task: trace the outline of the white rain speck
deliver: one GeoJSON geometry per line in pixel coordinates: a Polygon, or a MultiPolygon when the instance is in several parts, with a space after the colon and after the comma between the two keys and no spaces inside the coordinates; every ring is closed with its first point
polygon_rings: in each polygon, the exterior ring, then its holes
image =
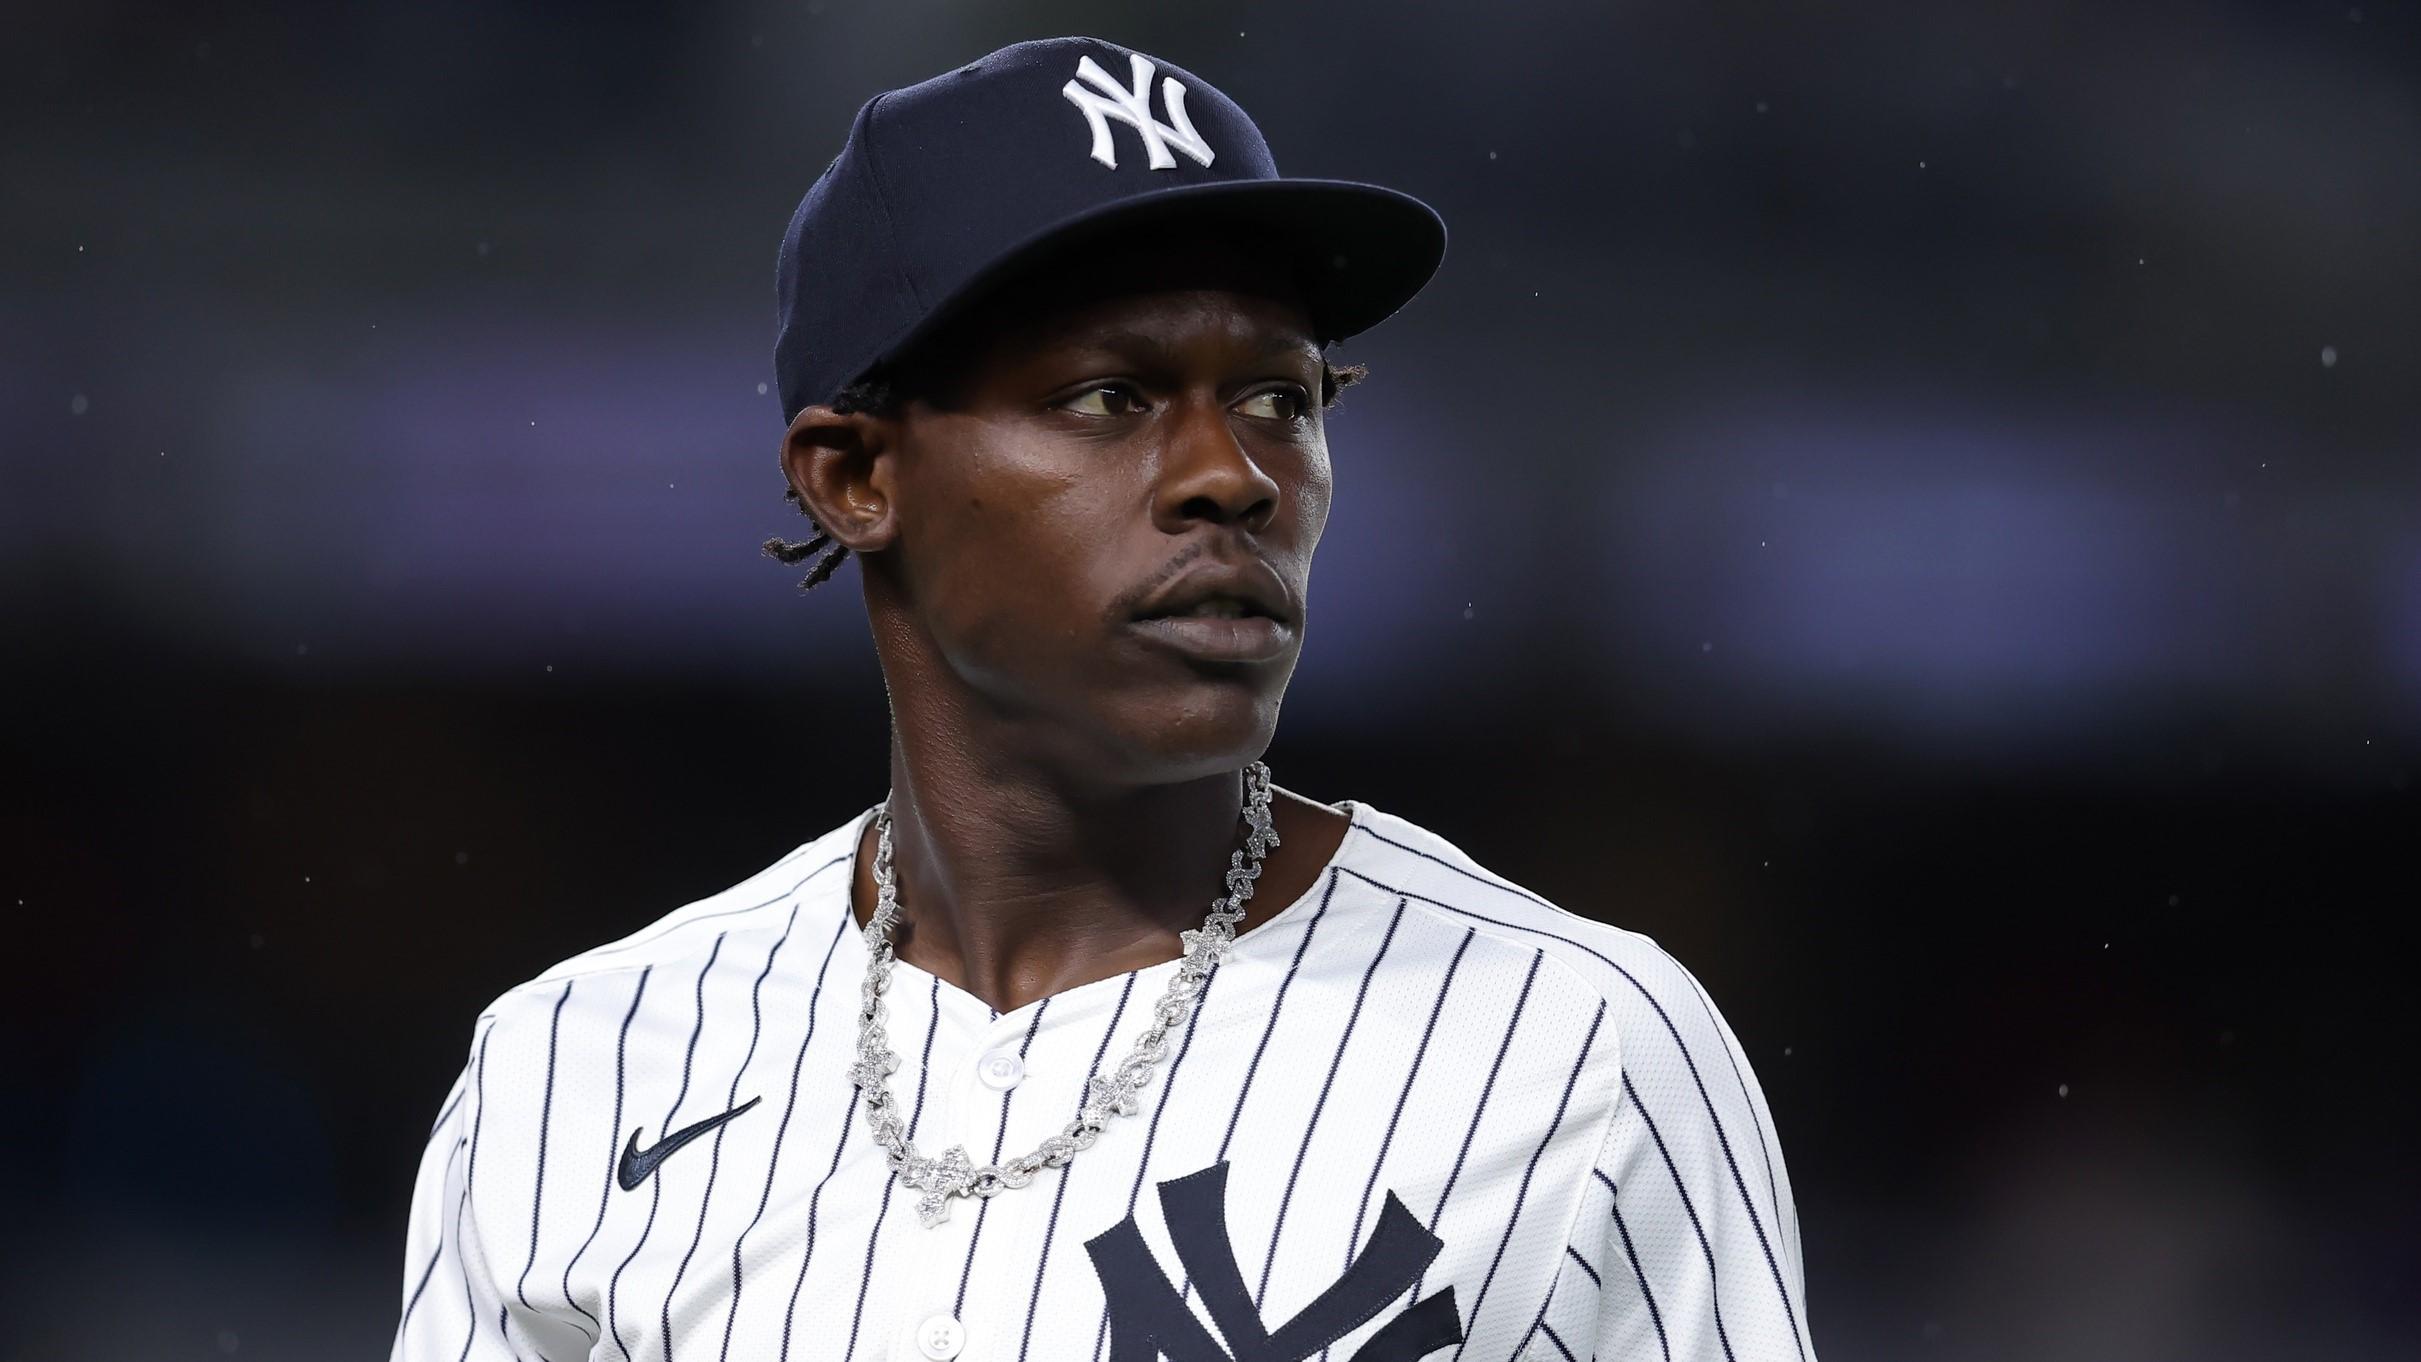
{"type": "Polygon", "coordinates": [[[2338,361],[2338,352],[2334,346],[2323,346],[2320,352],[2320,359],[2323,367],[2333,368],[2338,361]]]}
{"type": "Polygon", "coordinates": [[[80,417],[87,413],[90,404],[87,395],[80,393],[72,395],[69,405],[71,416],[80,417]]]}

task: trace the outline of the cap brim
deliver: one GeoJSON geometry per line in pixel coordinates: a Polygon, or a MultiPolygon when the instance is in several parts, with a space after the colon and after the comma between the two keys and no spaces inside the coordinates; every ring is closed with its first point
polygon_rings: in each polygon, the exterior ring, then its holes
{"type": "Polygon", "coordinates": [[[1250,244],[1271,249],[1290,263],[1322,345],[1358,334],[1395,314],[1431,280],[1444,257],[1446,224],[1429,204],[1399,191],[1352,181],[1280,178],[1185,185],[1125,198],[1064,220],[1017,243],[937,301],[918,324],[886,345],[873,364],[897,355],[996,288],[1069,251],[1153,226],[1209,221],[1233,224],[1250,244]]]}

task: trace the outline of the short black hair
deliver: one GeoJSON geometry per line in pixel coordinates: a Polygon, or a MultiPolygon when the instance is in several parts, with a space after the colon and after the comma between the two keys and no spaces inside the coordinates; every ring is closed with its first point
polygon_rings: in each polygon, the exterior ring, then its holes
{"type": "MultiPolygon", "coordinates": [[[[789,566],[815,557],[814,565],[799,586],[803,592],[814,588],[832,575],[849,551],[818,526],[795,486],[783,493],[817,531],[808,539],[794,542],[775,535],[763,541],[762,552],[789,566]]],[[[843,388],[826,404],[838,413],[862,412],[885,414],[895,412],[917,392],[904,367],[881,366],[843,388]]],[[[1359,364],[1335,365],[1322,355],[1321,409],[1336,407],[1343,389],[1367,377],[1367,367],[1359,364]]]]}

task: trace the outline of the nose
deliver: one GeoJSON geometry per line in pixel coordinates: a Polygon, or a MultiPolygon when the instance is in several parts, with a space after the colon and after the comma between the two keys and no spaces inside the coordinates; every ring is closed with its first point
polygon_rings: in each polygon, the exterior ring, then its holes
{"type": "Polygon", "coordinates": [[[1281,488],[1244,448],[1218,402],[1184,402],[1171,425],[1155,502],[1155,517],[1166,532],[1182,535],[1195,520],[1237,525],[1254,534],[1265,529],[1278,510],[1281,488]]]}

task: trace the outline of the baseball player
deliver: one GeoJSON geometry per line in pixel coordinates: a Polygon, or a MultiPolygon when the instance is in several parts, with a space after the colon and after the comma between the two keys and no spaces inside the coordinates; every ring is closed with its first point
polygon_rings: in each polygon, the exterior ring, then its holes
{"type": "Polygon", "coordinates": [[[1411,1362],[1415,1359],[1812,1359],[1795,1207],[1772,1117],[1739,1044],[1695,979],[1647,938],[1565,910],[1478,863],[1441,835],[1360,800],[1327,804],[1274,784],[1263,761],[1309,621],[1308,575],[1333,490],[1323,412],[1359,371],[1330,363],[1328,347],[1390,316],[1433,275],[1446,233],[1426,204],[1378,186],[1280,177],[1259,129],[1231,99],[1191,72],[1094,38],[1023,42],[867,103],[791,220],[778,260],[781,464],[814,536],[768,548],[821,581],[854,554],[893,712],[885,797],[735,884],[510,989],[477,1019],[465,1069],[437,1115],[415,1192],[393,1357],[714,1362],[1153,1362],[1411,1362]]]}

